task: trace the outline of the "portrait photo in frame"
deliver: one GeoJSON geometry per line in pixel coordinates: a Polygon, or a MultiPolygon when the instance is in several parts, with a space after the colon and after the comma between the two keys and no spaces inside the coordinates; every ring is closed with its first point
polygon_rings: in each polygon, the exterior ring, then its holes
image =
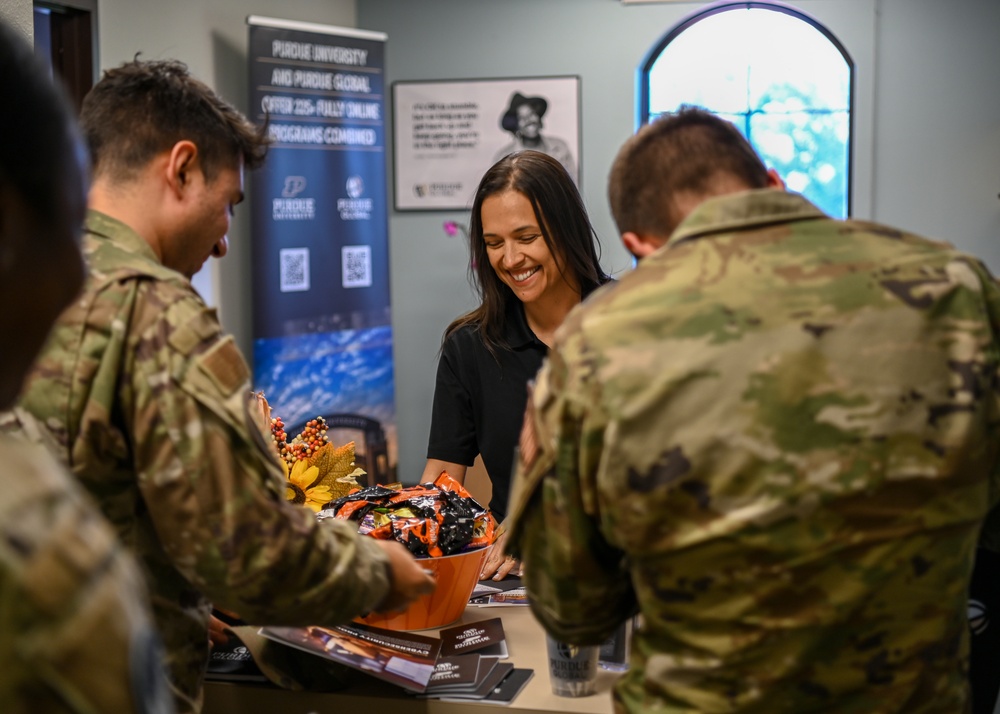
{"type": "Polygon", "coordinates": [[[543,77],[433,81],[397,81],[392,86],[394,166],[394,204],[397,211],[424,210],[463,210],[470,208],[476,187],[485,171],[506,154],[526,149],[543,151],[560,161],[579,187],[581,162],[580,79],[577,75],[543,77]]]}

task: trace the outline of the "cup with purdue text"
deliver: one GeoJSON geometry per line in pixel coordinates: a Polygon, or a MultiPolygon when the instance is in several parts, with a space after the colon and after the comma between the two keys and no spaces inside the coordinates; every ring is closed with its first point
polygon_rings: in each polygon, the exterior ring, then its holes
{"type": "Polygon", "coordinates": [[[596,684],[599,647],[571,645],[553,639],[550,635],[546,635],[550,681],[553,693],[560,696],[573,697],[587,696],[594,693],[596,684]]]}

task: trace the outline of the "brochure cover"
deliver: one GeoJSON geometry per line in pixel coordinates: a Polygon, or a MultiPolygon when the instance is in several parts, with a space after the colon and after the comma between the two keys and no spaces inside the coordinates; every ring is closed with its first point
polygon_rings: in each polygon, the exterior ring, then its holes
{"type": "Polygon", "coordinates": [[[513,669],[487,696],[482,699],[483,702],[499,705],[507,705],[512,702],[533,676],[535,670],[527,669],[513,669]]]}
{"type": "Polygon", "coordinates": [[[483,607],[510,606],[525,606],[529,605],[526,589],[522,587],[514,589],[486,595],[470,598],[469,604],[474,606],[483,607]]]}
{"type": "Polygon", "coordinates": [[[227,643],[213,646],[206,672],[206,680],[214,681],[268,682],[266,677],[257,666],[249,650],[236,635],[228,633],[229,639],[227,643]]]}
{"type": "Polygon", "coordinates": [[[481,655],[473,653],[454,656],[441,656],[438,660],[426,690],[428,693],[433,692],[474,688],[481,675],[480,670],[485,670],[481,673],[484,677],[486,668],[481,664],[481,655]]]}
{"type": "Polygon", "coordinates": [[[445,656],[457,655],[474,652],[506,658],[508,655],[502,621],[499,617],[491,619],[447,628],[440,631],[441,645],[441,653],[445,656]]]}
{"type": "Polygon", "coordinates": [[[470,602],[478,598],[512,590],[523,589],[523,582],[521,578],[516,576],[509,576],[499,581],[481,581],[477,583],[470,596],[470,602]]]}
{"type": "Polygon", "coordinates": [[[434,698],[446,701],[457,701],[480,700],[485,699],[498,688],[507,676],[514,671],[514,665],[509,663],[497,663],[485,678],[478,682],[475,689],[443,692],[427,692],[417,695],[422,698],[434,698]]]}
{"type": "Polygon", "coordinates": [[[441,641],[435,638],[352,623],[331,628],[317,627],[263,627],[258,633],[273,640],[332,660],[366,673],[377,678],[417,692],[424,692],[432,676],[441,648],[441,641]]]}
{"type": "Polygon", "coordinates": [[[492,677],[494,670],[500,662],[500,658],[493,656],[481,656],[477,654],[470,654],[446,658],[440,657],[434,673],[424,693],[409,689],[408,693],[431,697],[458,696],[462,696],[477,691],[486,679],[492,677]],[[451,660],[462,660],[467,673],[463,675],[463,681],[459,682],[446,678],[456,671],[446,664],[441,668],[442,663],[451,660]],[[466,668],[470,663],[478,661],[473,679],[469,679],[467,674],[471,669],[466,668]]]}

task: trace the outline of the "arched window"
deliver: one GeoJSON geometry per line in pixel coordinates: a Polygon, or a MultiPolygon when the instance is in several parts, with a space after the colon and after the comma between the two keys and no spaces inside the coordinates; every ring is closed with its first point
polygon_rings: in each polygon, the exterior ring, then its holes
{"type": "Polygon", "coordinates": [[[696,13],[668,32],[647,56],[641,68],[639,122],[644,123],[686,104],[700,106],[733,122],[752,143],[767,165],[780,173],[791,190],[800,192],[831,216],[844,217],[850,215],[853,62],[840,42],[815,20],[787,6],[761,2],[731,2],[696,13]]]}

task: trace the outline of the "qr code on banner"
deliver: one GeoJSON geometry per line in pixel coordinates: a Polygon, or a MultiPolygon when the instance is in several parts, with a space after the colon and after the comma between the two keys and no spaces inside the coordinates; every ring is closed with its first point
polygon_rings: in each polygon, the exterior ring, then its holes
{"type": "Polygon", "coordinates": [[[343,246],[342,251],[342,286],[345,288],[370,287],[372,283],[371,252],[370,246],[363,245],[361,246],[343,246]]]}
{"type": "Polygon", "coordinates": [[[279,253],[280,273],[280,292],[306,291],[310,290],[309,263],[309,248],[295,248],[293,249],[281,249],[279,253]]]}

